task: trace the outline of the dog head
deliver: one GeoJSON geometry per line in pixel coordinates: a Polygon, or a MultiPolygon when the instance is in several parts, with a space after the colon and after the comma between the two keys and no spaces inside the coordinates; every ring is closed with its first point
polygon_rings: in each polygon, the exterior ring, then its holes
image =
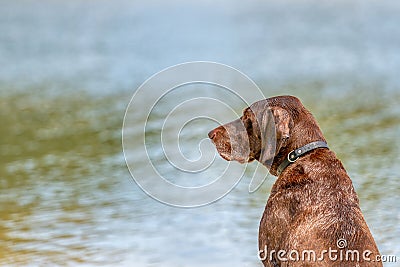
{"type": "Polygon", "coordinates": [[[278,96],[253,103],[250,107],[244,109],[243,114],[240,118],[231,122],[218,127],[208,133],[209,137],[215,145],[219,154],[226,160],[244,163],[257,160],[270,169],[271,174],[276,175],[276,169],[290,151],[313,141],[320,140],[325,141],[321,131],[312,115],[295,96],[278,96]]]}

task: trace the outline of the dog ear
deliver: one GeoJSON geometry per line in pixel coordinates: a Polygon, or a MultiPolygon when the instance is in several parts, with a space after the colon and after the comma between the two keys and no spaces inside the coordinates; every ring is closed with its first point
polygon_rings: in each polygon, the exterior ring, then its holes
{"type": "Polygon", "coordinates": [[[278,153],[282,147],[285,147],[290,136],[290,132],[293,125],[293,121],[289,113],[284,109],[280,107],[268,107],[262,116],[260,126],[262,144],[262,147],[259,161],[265,165],[271,166],[274,158],[278,153]]]}

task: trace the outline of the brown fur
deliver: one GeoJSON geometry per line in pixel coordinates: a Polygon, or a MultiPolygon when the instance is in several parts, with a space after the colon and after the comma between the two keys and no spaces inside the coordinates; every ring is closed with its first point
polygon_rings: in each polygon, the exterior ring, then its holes
{"type": "MultiPolygon", "coordinates": [[[[264,266],[381,266],[380,262],[374,261],[379,252],[374,240],[364,219],[359,205],[359,201],[349,177],[341,162],[332,151],[325,148],[318,148],[301,157],[295,162],[291,164],[280,174],[273,187],[260,223],[259,234],[260,257],[267,257],[263,261],[264,266]],[[313,250],[316,255],[316,260],[307,258],[305,253],[304,260],[290,260],[296,258],[295,252],[289,257],[292,250],[297,250],[300,259],[305,250],[313,250]],[[346,261],[346,250],[357,250],[359,254],[359,261],[352,261],[349,253],[346,261]],[[337,241],[344,238],[347,242],[346,248],[338,247],[337,241]],[[362,254],[368,250],[372,253],[366,256],[372,261],[365,261],[362,254]],[[277,256],[278,250],[285,250],[285,255],[277,256]],[[330,258],[328,252],[322,254],[324,249],[332,252],[330,258]],[[267,255],[262,251],[267,247],[267,255]],[[340,261],[340,252],[343,256],[340,261]]],[[[312,115],[297,98],[290,96],[280,96],[256,102],[244,111],[243,116],[237,120],[214,129],[209,135],[221,156],[227,160],[234,160],[244,163],[256,159],[269,168],[270,174],[277,175],[277,168],[290,151],[314,141],[326,141],[316,121],[312,115]]]]}

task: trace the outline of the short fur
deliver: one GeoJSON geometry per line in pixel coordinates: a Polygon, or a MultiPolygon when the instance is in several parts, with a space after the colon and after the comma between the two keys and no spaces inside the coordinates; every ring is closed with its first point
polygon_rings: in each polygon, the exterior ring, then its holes
{"type": "MultiPolygon", "coordinates": [[[[331,150],[324,148],[318,148],[306,154],[290,165],[281,173],[273,186],[259,226],[259,247],[264,266],[319,266],[382,266],[381,262],[375,261],[379,251],[361,212],[359,200],[348,175],[341,162],[331,150]],[[338,241],[343,239],[347,241],[346,248],[338,247],[338,241]],[[303,253],[311,250],[315,252],[315,258],[306,254],[301,258],[303,253]],[[358,250],[359,262],[355,253],[352,261],[351,254],[358,250]],[[294,250],[298,252],[299,258],[295,253],[288,255],[294,250]],[[285,252],[278,256],[279,249],[285,252]],[[364,260],[363,253],[368,254],[364,260]],[[330,249],[332,254],[328,254],[330,249]]],[[[234,160],[244,163],[256,159],[269,168],[270,174],[277,175],[277,169],[290,151],[314,141],[326,141],[314,117],[302,104],[299,99],[292,96],[279,96],[256,102],[246,109],[239,119],[212,130],[209,135],[221,156],[227,160],[234,160]]]]}

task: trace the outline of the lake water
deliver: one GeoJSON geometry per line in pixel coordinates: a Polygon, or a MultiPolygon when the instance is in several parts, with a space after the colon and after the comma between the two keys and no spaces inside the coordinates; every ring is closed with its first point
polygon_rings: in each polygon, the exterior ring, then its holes
{"type": "MultiPolygon", "coordinates": [[[[260,266],[257,256],[258,224],[275,177],[269,176],[258,191],[249,194],[248,190],[253,164],[232,192],[215,203],[198,208],[186,209],[164,205],[145,194],[132,179],[126,166],[121,144],[121,131],[125,110],[136,88],[153,74],[171,65],[194,60],[215,61],[230,65],[244,72],[256,82],[267,97],[282,94],[293,94],[300,98],[317,118],[331,148],[343,162],[353,181],[364,215],[382,254],[400,256],[400,188],[399,184],[400,86],[398,71],[400,67],[400,4],[395,1],[336,1],[332,3],[317,1],[204,1],[198,3],[175,0],[166,2],[158,1],[40,1],[22,0],[3,2],[0,11],[0,114],[1,122],[0,135],[0,265],[13,266],[46,266],[50,265],[107,266],[260,266]]],[[[193,157],[198,156],[198,147],[214,124],[197,122],[182,131],[182,151],[193,157]]],[[[224,166],[225,161],[217,157],[206,174],[197,174],[207,182],[224,166]]],[[[152,125],[161,125],[169,111],[161,105],[149,120],[152,125]]],[[[160,158],[155,163],[160,170],[180,180],[180,173],[160,158]]],[[[148,144],[152,154],[163,155],[156,138],[148,144]]],[[[245,106],[232,100],[234,110],[240,112],[245,106]]],[[[179,98],[171,97],[167,106],[179,105],[179,98]]],[[[203,90],[204,96],[213,96],[213,92],[203,90]]],[[[144,129],[139,124],[134,130],[144,129]]],[[[384,265],[397,266],[398,262],[384,265]]],[[[143,108],[135,105],[138,112],[143,108]]]]}

